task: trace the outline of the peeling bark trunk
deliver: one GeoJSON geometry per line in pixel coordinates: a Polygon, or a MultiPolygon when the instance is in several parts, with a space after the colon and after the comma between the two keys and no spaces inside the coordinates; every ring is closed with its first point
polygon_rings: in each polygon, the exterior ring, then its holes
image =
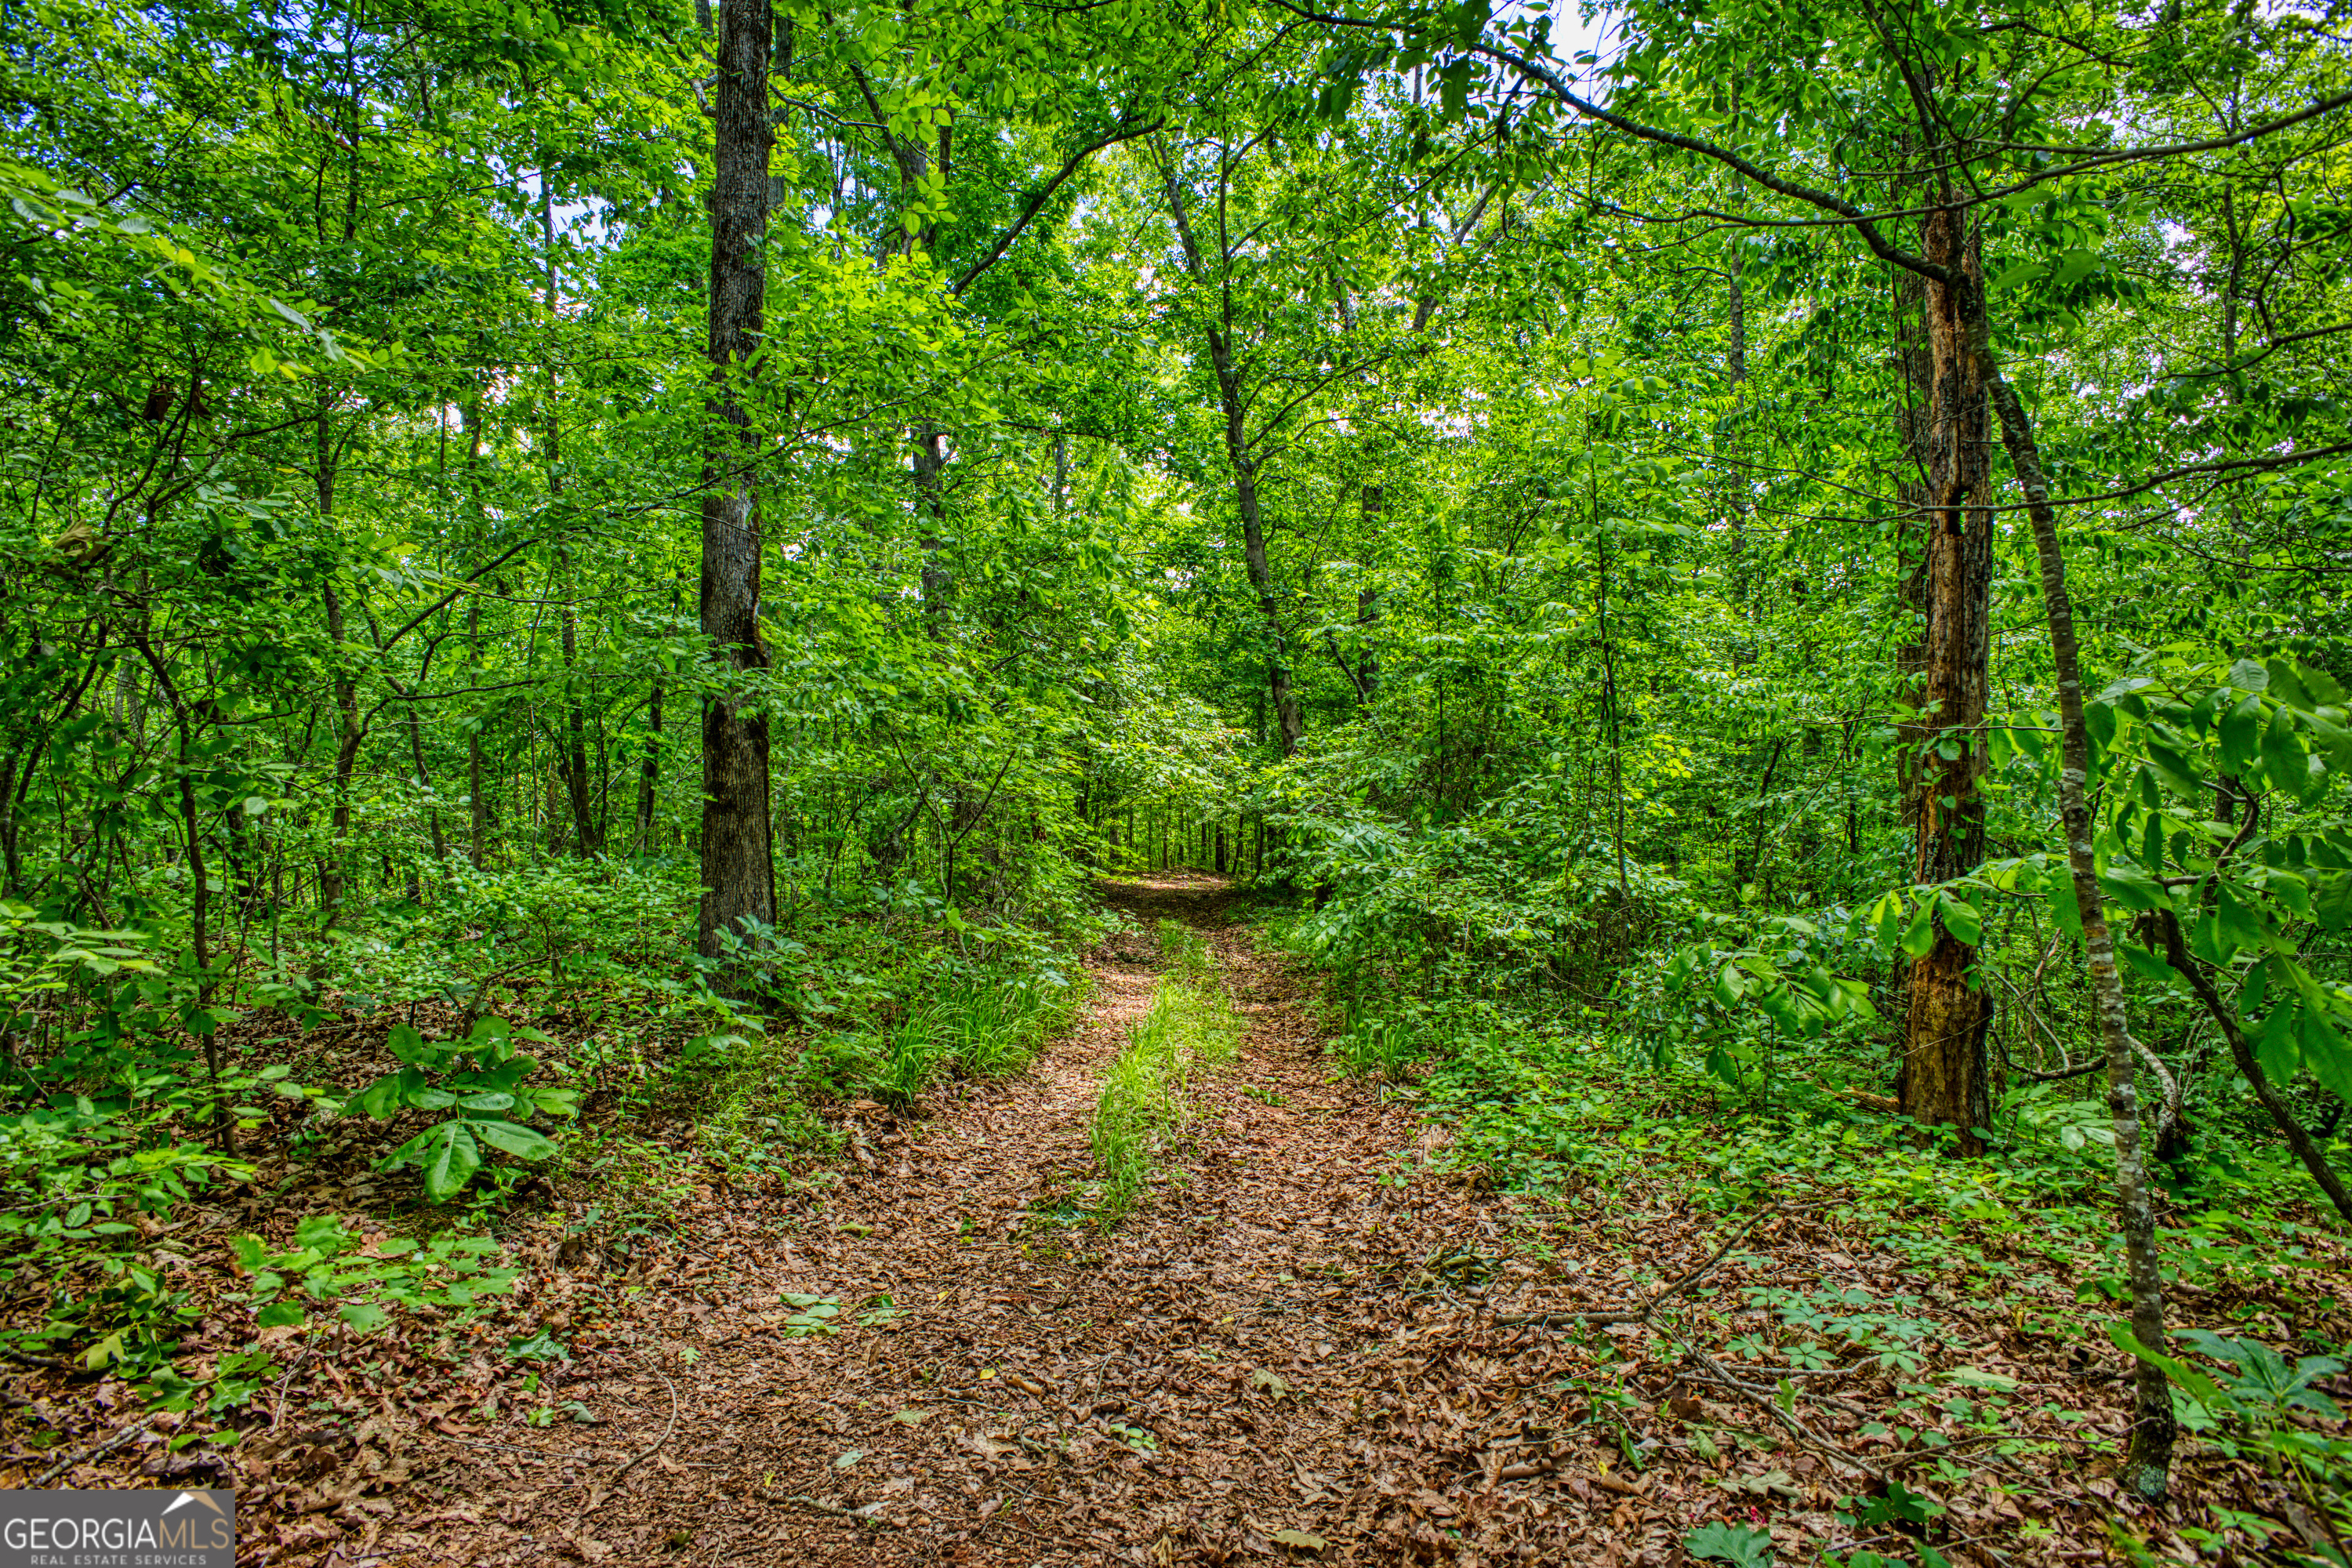
{"type": "MultiPolygon", "coordinates": [[[[1915,841],[1914,882],[1937,884],[1973,872],[1985,857],[1985,807],[1979,786],[1987,763],[1982,732],[1989,681],[1991,536],[1989,404],[1980,359],[1969,350],[1981,327],[1984,308],[1980,249],[1961,208],[1942,205],[1922,221],[1922,248],[1927,258],[1950,270],[1954,282],[1928,281],[1924,295],[1929,384],[1924,431],[1915,429],[1927,462],[1918,525],[1921,628],[1916,729],[1920,749],[1906,803],[1915,841]]],[[[1987,1037],[1992,1013],[1990,997],[1969,981],[1977,949],[1953,936],[1938,921],[1934,947],[1909,968],[1899,1099],[1905,1113],[1924,1124],[1956,1126],[1962,1153],[1978,1154],[1991,1119],[1987,1037]]]]}
{"type": "MultiPolygon", "coordinates": [[[[737,675],[766,668],[770,658],[758,626],[762,542],[755,472],[761,444],[740,391],[764,325],[764,270],[757,247],[765,224],[769,180],[768,66],[772,30],[770,0],[723,0],[719,15],[709,346],[712,393],[708,407],[711,434],[704,470],[699,624],[722,665],[737,675]]],[[[704,792],[698,951],[705,957],[719,956],[721,933],[748,920],[772,924],[776,913],[770,810],[768,721],[729,690],[706,699],[703,712],[704,792]]]]}

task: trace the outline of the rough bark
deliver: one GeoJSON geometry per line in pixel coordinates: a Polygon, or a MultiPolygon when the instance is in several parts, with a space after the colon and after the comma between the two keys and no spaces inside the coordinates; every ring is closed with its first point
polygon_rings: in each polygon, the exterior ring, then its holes
{"type": "MultiPolygon", "coordinates": [[[[1970,352],[1984,310],[1980,251],[1962,208],[1942,205],[1922,221],[1922,249],[1952,274],[1953,282],[1927,281],[1923,296],[1929,378],[1923,428],[1916,432],[1927,463],[1917,527],[1920,627],[1916,728],[1918,748],[1906,803],[1915,843],[1913,881],[1934,885],[1973,872],[1985,857],[1985,808],[1979,784],[1987,765],[1982,731],[1989,679],[1991,537],[1989,405],[1980,358],[1970,352]]],[[[1934,946],[1909,969],[1898,1100],[1906,1113],[1924,1124],[1957,1127],[1962,1153],[1979,1153],[1990,1113],[1987,1036],[1992,1012],[1990,996],[1969,983],[1977,951],[1938,923],[1934,946]]]]}
{"type": "MultiPolygon", "coordinates": [[[[1980,309],[1973,321],[1972,356],[1998,415],[2004,445],[2024,493],[2040,568],[2058,688],[2062,725],[2061,813],[2084,939],[2088,974],[2103,1044],[2115,1143],[2119,1219],[2124,1237],[2133,1336],[2145,1350],[2163,1354],[2168,1343],[2152,1198],[2144,1153],[2126,1007],[2096,876],[2089,793],[2090,752],[2077,644],[2055,511],[2030,420],[1991,355],[1980,309]]],[[[2167,1492],[2169,1460],[2177,1431],[2168,1381],[2160,1367],[2143,1358],[2137,1363],[2132,1433],[2119,1480],[2145,1500],[2160,1500],[2167,1492]]]]}
{"type": "MultiPolygon", "coordinates": [[[[707,407],[712,435],[705,463],[699,606],[701,629],[728,672],[738,676],[766,668],[770,658],[758,626],[761,545],[756,468],[760,442],[741,392],[764,323],[764,270],[757,249],[767,211],[770,145],[767,73],[772,37],[770,0],[723,0],[719,11],[709,345],[712,393],[707,407]]],[[[698,950],[706,958],[719,956],[721,933],[749,920],[772,924],[776,913],[769,792],[770,738],[767,719],[730,690],[706,699],[703,713],[704,791],[698,950]]]]}

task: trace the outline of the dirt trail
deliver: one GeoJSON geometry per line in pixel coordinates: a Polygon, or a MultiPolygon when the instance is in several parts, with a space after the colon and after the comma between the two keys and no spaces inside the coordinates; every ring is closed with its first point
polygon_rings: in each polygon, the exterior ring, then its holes
{"type": "Polygon", "coordinates": [[[1212,1563],[1304,1552],[1347,1562],[1455,1545],[1485,1522],[1522,1542],[1547,1505],[1497,1477],[1495,1410],[1472,1426],[1462,1383],[1506,1371],[1454,1360],[1479,1352],[1463,1289],[1530,1266],[1495,1258],[1513,1215],[1431,1172],[1412,1110],[1368,1084],[1334,1079],[1298,991],[1225,921],[1222,882],[1172,878],[1110,891],[1144,929],[1097,956],[1091,1016],[1024,1075],[901,1123],[873,1109],[837,1187],[777,1207],[765,1245],[731,1243],[639,1298],[634,1344],[572,1370],[562,1391],[644,1442],[618,1450],[612,1426],[499,1430],[511,1444],[472,1446],[438,1511],[373,1549],[395,1561],[850,1563],[1212,1563]],[[1076,1208],[1091,1172],[1087,1130],[1101,1075],[1152,993],[1150,921],[1166,916],[1202,929],[1249,1030],[1235,1067],[1198,1076],[1193,1121],[1159,1187],[1108,1235],[1076,1208]],[[887,1295],[904,1316],[829,1335],[788,1337],[783,1291],[832,1299],[851,1324],[864,1303],[887,1295]],[[1396,1430],[1399,1408],[1428,1429],[1396,1430]]]}

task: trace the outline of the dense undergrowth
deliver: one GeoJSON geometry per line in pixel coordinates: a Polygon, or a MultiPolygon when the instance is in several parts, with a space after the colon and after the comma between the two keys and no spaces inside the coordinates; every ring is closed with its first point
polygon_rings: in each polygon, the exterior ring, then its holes
{"type": "MultiPolygon", "coordinates": [[[[1952,1128],[1918,1128],[1886,1100],[1892,1039],[1864,983],[1828,976],[1885,974],[1890,955],[1867,923],[1833,906],[1813,919],[1709,917],[1671,879],[1648,878],[1630,908],[1608,882],[1558,924],[1609,954],[1569,975],[1525,928],[1479,931],[1457,911],[1473,890],[1452,885],[1453,913],[1425,907],[1426,884],[1359,876],[1362,900],[1262,905],[1265,937],[1320,979],[1339,1068],[1393,1079],[1451,1133],[1450,1160],[1471,1179],[1604,1215],[1626,1194],[1666,1185],[1727,1226],[1824,1204],[1898,1260],[1904,1292],[1764,1292],[1710,1314],[1712,1352],[1814,1370],[1858,1356],[1916,1369],[1955,1301],[1989,1308],[2076,1365],[2114,1356],[2126,1290],[2113,1201],[2112,1127],[2097,1080],[2017,1073],[1999,1100],[1985,1154],[1958,1158],[1952,1128]],[[1714,972],[1758,958],[1784,975],[1824,974],[1823,1004],[1800,1016],[1707,984],[1714,972]]],[[[2264,1545],[2295,1562],[2340,1564],[2352,1532],[2352,1447],[2335,1402],[2352,1325],[2339,1285],[2352,1254],[2325,1197],[2269,1131],[2243,1086],[2210,1059],[2186,1094],[2194,1134],[2159,1163],[2164,1280],[2186,1329],[2166,1363],[2192,1455],[2258,1463],[2289,1495],[2282,1516],[2215,1510],[2186,1536],[2216,1557],[2264,1545]]],[[[1864,1552],[1841,1560],[1865,1567],[1907,1560],[1864,1552]]],[[[2112,1438],[2092,1437],[2093,1457],[2119,1452],[2112,1438]]],[[[2021,1432],[2002,1452],[2035,1451],[2021,1432]]],[[[2119,1535],[2126,1559],[2154,1561],[2119,1535]]]]}
{"type": "Polygon", "coordinates": [[[255,1400],[291,1365],[250,1332],[285,1327],[365,1337],[395,1316],[425,1313],[461,1328],[517,1277],[501,1239],[517,1220],[561,1214],[569,1247],[594,1247],[617,1264],[672,1240],[679,1205],[701,1184],[793,1184],[841,1151],[831,1107],[864,1100],[900,1107],[955,1081],[1017,1072],[1085,1002],[1087,973],[1074,955],[1111,921],[1076,904],[983,928],[908,889],[840,897],[738,944],[723,966],[681,959],[677,931],[691,919],[693,885],[674,863],[534,866],[509,876],[459,875],[442,896],[284,952],[271,1006],[204,1006],[135,933],[80,931],[10,906],[3,1006],[11,1049],[0,1105],[0,1355],[126,1381],[161,1408],[186,1414],[178,1441],[230,1440],[255,1400]],[[308,983],[302,961],[341,984],[308,983]]]}

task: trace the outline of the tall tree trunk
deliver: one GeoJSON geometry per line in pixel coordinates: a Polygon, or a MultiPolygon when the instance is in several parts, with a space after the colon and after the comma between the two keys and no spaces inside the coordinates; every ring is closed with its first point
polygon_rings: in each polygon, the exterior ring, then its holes
{"type": "MultiPolygon", "coordinates": [[[[557,742],[558,767],[565,784],[574,832],[574,854],[592,857],[603,847],[592,809],[583,716],[576,677],[577,649],[576,569],[569,547],[559,546],[554,554],[561,644],[563,665],[562,733],[557,742]]],[[[545,455],[547,489],[551,498],[562,495],[559,387],[554,336],[560,319],[560,278],[556,253],[551,186],[544,167],[540,172],[541,215],[545,267],[544,303],[547,326],[545,455]]]]}
{"type": "Polygon", "coordinates": [[[603,847],[592,807],[590,774],[587,763],[584,714],[577,694],[577,619],[570,551],[560,548],[556,553],[557,571],[563,579],[561,588],[560,633],[564,673],[563,732],[559,742],[559,769],[563,778],[573,824],[575,854],[583,857],[594,856],[603,847]]]}
{"type": "MultiPolygon", "coordinates": [[[[763,326],[764,269],[757,247],[764,229],[769,191],[768,65],[772,40],[771,0],[723,0],[719,9],[709,343],[712,393],[708,407],[711,435],[705,463],[699,606],[701,629],[727,670],[739,674],[767,668],[769,658],[758,621],[762,546],[755,469],[761,447],[741,393],[763,326]]],[[[720,954],[720,933],[748,920],[772,924],[776,912],[769,786],[770,737],[765,714],[746,710],[734,690],[706,698],[703,713],[704,791],[698,950],[707,958],[720,954]]]]}
{"type": "MultiPolygon", "coordinates": [[[[485,792],[485,759],[479,718],[467,729],[469,830],[468,860],[477,870],[482,868],[486,862],[489,805],[485,792]]],[[[467,595],[467,629],[471,667],[478,684],[483,663],[478,595],[467,595]]]]}
{"type": "MultiPolygon", "coordinates": [[[[1596,563],[1596,620],[1603,668],[1602,697],[1610,731],[1612,813],[1612,839],[1621,907],[1631,906],[1625,848],[1625,796],[1623,778],[1622,731],[1614,677],[1613,647],[1608,622],[1608,542],[1599,500],[1596,467],[1588,461],[1589,494],[1595,533],[1596,563]]],[[[1591,427],[1588,422],[1588,452],[1591,427]]]]}
{"type": "MultiPolygon", "coordinates": [[[[2085,721],[2079,654],[2054,509],[2030,420],[1991,354],[1980,306],[1971,324],[1970,354],[1999,416],[2003,442],[2022,489],[2038,555],[2060,701],[2062,737],[2060,804],[2090,984],[2104,1049],[2116,1158],[2119,1217],[2125,1241],[2132,1334],[2143,1350],[2163,1354],[2168,1338],[2152,1195],[2144,1156],[2126,1006],[2096,875],[2089,792],[2090,746],[2085,721]]],[[[2177,1427],[2167,1380],[2161,1368],[2142,1357],[2137,1362],[2133,1426],[2120,1480],[2144,1500],[2164,1497],[2177,1427]]]]}
{"type": "MultiPolygon", "coordinates": [[[[1918,515],[1922,626],[1917,702],[1921,748],[1907,804],[1915,841],[1913,881],[1936,884],[1970,873],[1983,861],[1986,812],[1979,784],[1986,766],[1983,726],[1989,681],[1991,516],[1989,508],[1990,426],[1982,361],[1970,350],[1984,308],[1980,249],[1960,206],[1932,209],[1921,226],[1926,258],[1948,269],[1954,282],[1928,281],[1924,292],[1929,380],[1923,444],[1927,461],[1924,504],[1918,515]]],[[[1937,921],[1933,948],[1909,968],[1899,1100],[1906,1114],[1925,1124],[1955,1126],[1962,1153],[1979,1154],[1990,1113],[1987,1035],[1992,1013],[1990,999],[1968,979],[1977,952],[1937,921]]]]}
{"type": "MultiPolygon", "coordinates": [[[[358,710],[356,681],[348,668],[344,616],[341,600],[331,580],[321,584],[325,621],[333,652],[332,696],[338,721],[332,772],[331,840],[320,867],[321,925],[331,923],[338,913],[349,882],[342,858],[352,822],[352,787],[357,755],[364,738],[358,710]]],[[[320,391],[316,428],[316,493],[319,512],[331,530],[336,504],[337,453],[330,426],[328,394],[320,391]]]]}
{"type": "MultiPolygon", "coordinates": [[[[487,716],[477,716],[466,724],[469,828],[467,857],[471,866],[479,870],[486,863],[488,816],[485,784],[485,760],[481,729],[487,716]]],[[[461,414],[467,437],[467,488],[474,520],[476,548],[487,550],[486,515],[480,492],[481,394],[477,385],[461,414]]],[[[466,595],[467,633],[469,668],[475,686],[483,684],[484,651],[480,625],[480,584],[471,584],[466,595]]]]}
{"type": "Polygon", "coordinates": [[[911,447],[912,473],[922,531],[919,542],[923,554],[920,574],[920,595],[927,631],[934,639],[945,636],[945,617],[953,580],[943,558],[945,521],[943,488],[945,459],[943,433],[936,426],[925,425],[915,428],[911,447]]]}
{"type": "Polygon", "coordinates": [[[635,818],[636,850],[639,855],[650,854],[656,811],[663,725],[664,686],[658,679],[652,687],[648,707],[647,733],[641,765],[635,818]]]}
{"type": "MultiPolygon", "coordinates": [[[[1205,332],[1225,426],[1224,436],[1243,529],[1245,568],[1259,605],[1265,644],[1267,690],[1274,702],[1281,754],[1286,758],[1295,754],[1303,731],[1303,716],[1295,689],[1265,536],[1257,487],[1256,458],[1246,432],[1247,400],[1240,369],[1232,353],[1230,285],[1233,253],[1222,250],[1219,260],[1226,274],[1227,303],[1223,326],[1210,326],[1205,332]]],[[[1192,231],[1175,167],[1172,163],[1162,164],[1164,190],[1189,272],[1197,279],[1207,277],[1204,259],[1192,231]]]]}
{"type": "MultiPolygon", "coordinates": [[[[1356,679],[1360,700],[1369,706],[1377,697],[1381,676],[1381,667],[1377,637],[1382,613],[1378,588],[1368,584],[1358,592],[1359,658],[1356,679]]],[[[1380,484],[1366,484],[1361,489],[1360,504],[1367,542],[1373,541],[1382,523],[1384,510],[1384,489],[1380,484]]]]}
{"type": "MultiPolygon", "coordinates": [[[[415,784],[421,793],[430,794],[432,788],[423,736],[423,727],[415,687],[402,692],[395,684],[394,691],[403,697],[415,784]]],[[[436,863],[446,860],[448,848],[437,805],[428,806],[428,823],[436,863]]],[[[417,686],[423,685],[421,673],[417,686]]]]}
{"type": "Polygon", "coordinates": [[[1213,328],[1208,338],[1226,424],[1226,443],[1243,529],[1245,569],[1258,603],[1265,642],[1267,687],[1274,705],[1281,752],[1286,759],[1295,754],[1303,733],[1303,714],[1295,689],[1265,541],[1256,480],[1256,460],[1249,447],[1245,428],[1245,401],[1225,333],[1213,328]]]}

